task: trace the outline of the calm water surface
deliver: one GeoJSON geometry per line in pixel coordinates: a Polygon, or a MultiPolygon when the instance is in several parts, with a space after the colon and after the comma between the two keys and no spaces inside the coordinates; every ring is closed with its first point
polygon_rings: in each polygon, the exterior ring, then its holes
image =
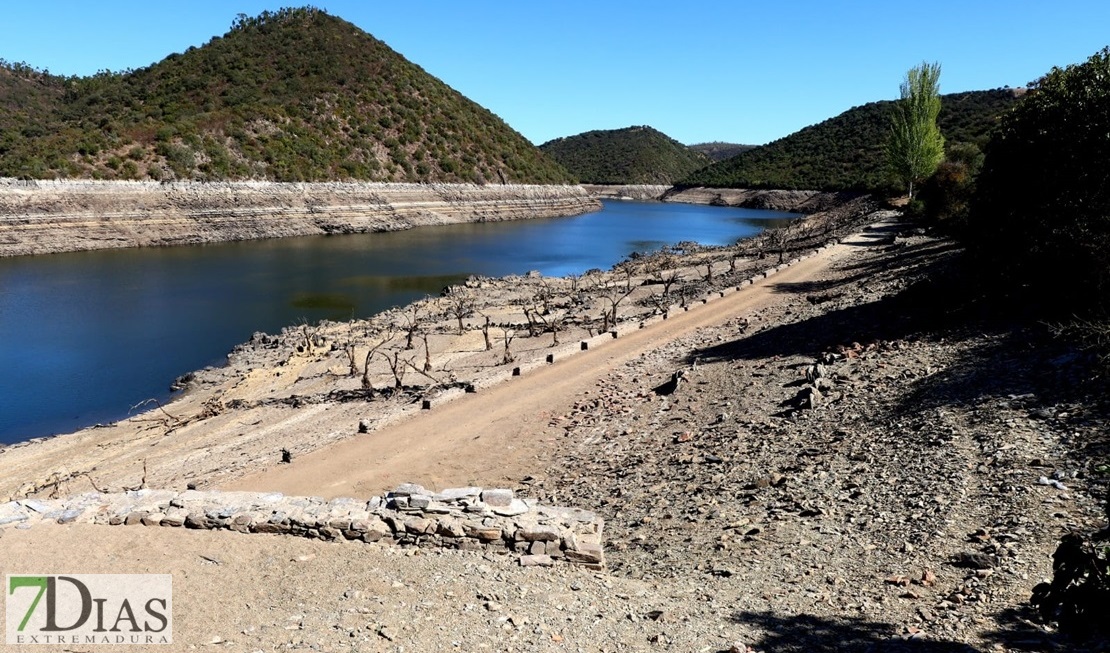
{"type": "Polygon", "coordinates": [[[124,418],[132,406],[148,398],[169,399],[168,384],[179,374],[223,361],[228,351],[256,331],[275,332],[293,323],[366,316],[432,293],[471,274],[498,276],[538,270],[551,277],[611,266],[635,251],[644,252],[685,240],[720,246],[753,234],[769,224],[796,216],[776,212],[676,204],[606,202],[603,211],[576,217],[501,223],[456,225],[380,234],[295,238],[199,246],[90,252],[0,259],[0,443],[9,443],[124,418]]]}

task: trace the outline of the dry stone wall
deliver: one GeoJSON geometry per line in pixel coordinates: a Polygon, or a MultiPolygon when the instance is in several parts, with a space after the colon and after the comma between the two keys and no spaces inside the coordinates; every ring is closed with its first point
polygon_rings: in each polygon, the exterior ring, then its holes
{"type": "Polygon", "coordinates": [[[0,178],[0,257],[111,248],[182,245],[277,237],[393,231],[422,226],[576,215],[599,209],[600,203],[579,186],[367,183],[347,182],[311,183],[241,182],[202,183],[198,182],[26,181],[0,178]]]}
{"type": "Polygon", "coordinates": [[[538,505],[534,500],[517,498],[512,490],[471,487],[431,491],[414,484],[403,484],[385,495],[363,499],[284,496],[279,493],[156,490],[146,489],[110,494],[88,493],[61,499],[24,499],[0,504],[0,536],[6,528],[29,528],[44,522],[69,523],[79,522],[118,526],[137,526],[236,531],[242,533],[280,534],[326,540],[388,543],[472,550],[499,550],[519,554],[522,565],[550,565],[559,560],[600,569],[605,565],[602,544],[603,519],[591,511],[538,505]]]}

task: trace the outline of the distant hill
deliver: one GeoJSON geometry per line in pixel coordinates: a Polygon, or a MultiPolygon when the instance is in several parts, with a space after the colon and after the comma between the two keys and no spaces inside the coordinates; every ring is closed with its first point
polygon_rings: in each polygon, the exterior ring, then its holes
{"type": "Polygon", "coordinates": [[[142,69],[82,78],[55,77],[21,64],[0,63],[0,176],[43,178],[80,177],[136,179],[267,179],[283,181],[335,180],[558,183],[573,182],[572,176],[493,114],[458,93],[356,26],[313,7],[266,12],[254,19],[241,14],[227,34],[142,69]]]}
{"type": "Polygon", "coordinates": [[[704,155],[693,151],[677,141],[648,126],[633,126],[624,129],[591,131],[550,141],[541,145],[540,149],[562,165],[583,183],[606,184],[670,184],[709,164],[710,160],[704,155]]]}
{"type": "MultiPolygon", "coordinates": [[[[881,101],[853,108],[837,116],[773,142],[750,150],[696,172],[681,180],[679,185],[694,186],[826,190],[870,190],[883,187],[887,183],[883,150],[889,123],[890,101],[881,101]]],[[[948,145],[960,142],[983,144],[1000,116],[1015,103],[1021,94],[1020,90],[1000,89],[944,95],[938,123],[948,145]]]]}
{"type": "Polygon", "coordinates": [[[713,162],[722,161],[759,146],[719,142],[709,142],[690,145],[689,148],[706,156],[713,162]]]}

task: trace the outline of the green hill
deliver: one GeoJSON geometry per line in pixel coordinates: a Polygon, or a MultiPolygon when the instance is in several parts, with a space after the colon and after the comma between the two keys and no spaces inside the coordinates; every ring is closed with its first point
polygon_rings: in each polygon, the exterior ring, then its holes
{"type": "Polygon", "coordinates": [[[705,155],[713,162],[725,160],[752,149],[759,146],[729,143],[714,141],[716,142],[699,143],[688,146],[690,149],[705,155]]]}
{"type": "Polygon", "coordinates": [[[573,181],[570,175],[492,113],[480,107],[355,26],[313,7],[266,12],[254,19],[241,14],[227,34],[142,69],[82,78],[54,77],[19,64],[0,63],[0,176],[117,178],[268,179],[284,181],[331,180],[563,183],[573,181]]]}
{"type": "MultiPolygon", "coordinates": [[[[884,159],[884,147],[889,121],[890,101],[881,101],[853,108],[835,117],[763,146],[755,148],[696,172],[680,181],[682,186],[695,186],[827,190],[870,190],[884,187],[887,182],[884,159]]],[[[1015,103],[1021,94],[1019,90],[1000,89],[944,95],[938,123],[948,146],[961,142],[983,145],[1000,116],[1015,103]]]]}
{"type": "Polygon", "coordinates": [[[553,140],[541,145],[540,149],[561,164],[583,183],[608,184],[671,184],[711,162],[706,156],[691,150],[684,145],[648,126],[632,126],[625,129],[592,131],[553,140]]]}

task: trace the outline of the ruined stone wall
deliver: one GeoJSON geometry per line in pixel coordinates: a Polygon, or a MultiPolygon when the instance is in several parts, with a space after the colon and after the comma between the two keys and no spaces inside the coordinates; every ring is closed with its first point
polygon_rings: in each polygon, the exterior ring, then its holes
{"type": "Polygon", "coordinates": [[[392,231],[421,226],[575,215],[599,209],[601,205],[580,186],[364,183],[187,182],[29,181],[0,179],[0,257],[111,248],[195,244],[276,237],[392,231]]]}
{"type": "Polygon", "coordinates": [[[455,488],[434,492],[414,484],[403,484],[387,494],[367,500],[348,498],[291,497],[276,493],[153,490],[147,489],[112,494],[88,493],[62,499],[24,499],[0,504],[0,537],[6,528],[29,528],[44,522],[70,523],[79,522],[118,526],[142,526],[235,531],[241,533],[276,534],[328,540],[443,547],[465,550],[502,550],[520,555],[522,565],[549,565],[559,561],[601,568],[604,564],[602,545],[603,520],[591,511],[538,505],[534,500],[517,498],[510,489],[455,488]]]}

